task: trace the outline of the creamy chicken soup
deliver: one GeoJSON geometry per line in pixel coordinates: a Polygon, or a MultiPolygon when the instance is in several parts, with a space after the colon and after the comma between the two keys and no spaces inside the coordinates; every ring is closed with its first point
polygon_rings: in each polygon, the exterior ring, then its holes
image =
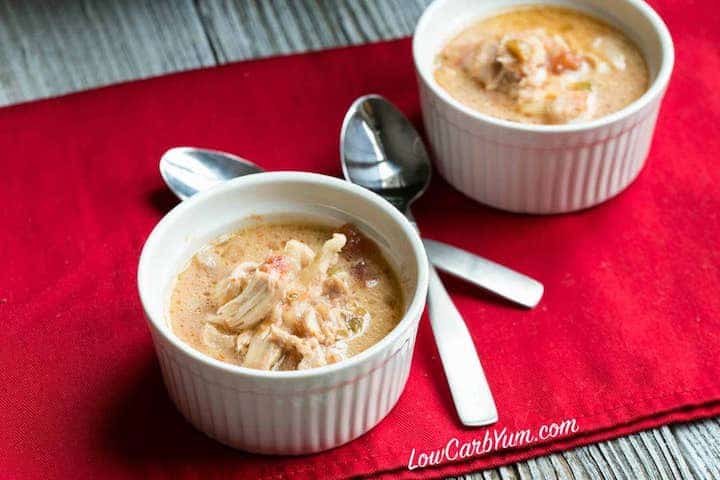
{"type": "Polygon", "coordinates": [[[526,6],[515,8],[481,20],[463,31],[448,43],[438,56],[434,75],[437,83],[458,101],[480,112],[500,118],[523,123],[558,124],[582,121],[600,117],[621,109],[641,96],[648,88],[648,70],[639,49],[620,31],[597,19],[575,10],[546,6],[526,6]]]}
{"type": "Polygon", "coordinates": [[[176,335],[196,349],[219,360],[251,368],[267,370],[288,370],[312,368],[334,363],[360,352],[377,342],[396,326],[405,311],[398,279],[374,242],[350,224],[337,228],[305,223],[257,221],[253,224],[218,239],[197,252],[177,278],[171,295],[169,313],[171,326],[176,335]]]}

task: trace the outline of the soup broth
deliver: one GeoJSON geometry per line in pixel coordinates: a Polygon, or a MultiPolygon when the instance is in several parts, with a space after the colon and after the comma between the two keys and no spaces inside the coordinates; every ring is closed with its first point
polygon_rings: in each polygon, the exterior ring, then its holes
{"type": "Polygon", "coordinates": [[[523,123],[552,124],[572,123],[601,117],[621,109],[640,97],[648,88],[648,70],[641,52],[623,33],[600,20],[575,10],[549,6],[526,6],[515,8],[480,20],[452,39],[438,55],[434,76],[437,83],[458,101],[477,111],[499,118],[523,123]]]}
{"type": "Polygon", "coordinates": [[[251,368],[279,370],[305,369],[335,363],[364,350],[376,343],[395,327],[404,313],[402,292],[396,275],[374,242],[350,224],[337,228],[312,223],[260,221],[214,241],[197,252],[177,278],[171,295],[169,313],[171,327],[177,336],[194,348],[216,359],[251,368]]]}

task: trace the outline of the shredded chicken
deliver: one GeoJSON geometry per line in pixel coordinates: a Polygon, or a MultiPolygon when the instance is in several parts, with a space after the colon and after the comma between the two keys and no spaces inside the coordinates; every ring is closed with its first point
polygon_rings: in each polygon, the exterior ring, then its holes
{"type": "Polygon", "coordinates": [[[214,355],[221,356],[229,355],[235,350],[236,340],[236,336],[222,331],[215,326],[207,322],[203,327],[202,332],[202,338],[204,343],[214,355]]]}
{"type": "Polygon", "coordinates": [[[584,91],[565,91],[558,95],[551,101],[547,104],[546,115],[553,123],[566,123],[574,119],[581,118],[586,111],[591,110],[595,98],[590,92],[584,91]]]}
{"type": "Polygon", "coordinates": [[[323,294],[332,299],[345,295],[349,292],[348,279],[350,275],[346,272],[337,272],[327,278],[323,283],[323,294]]]}
{"type": "Polygon", "coordinates": [[[332,238],[325,243],[320,252],[307,267],[302,272],[300,282],[309,287],[316,287],[322,283],[327,275],[328,268],[338,261],[339,253],[346,243],[346,238],[344,234],[335,233],[332,238]]]}
{"type": "Polygon", "coordinates": [[[237,335],[236,343],[235,346],[236,352],[240,355],[244,357],[248,351],[250,343],[253,337],[253,330],[246,330],[237,335]]]}
{"type": "MultiPolygon", "coordinates": [[[[233,274],[240,268],[240,279],[236,282],[224,278],[219,284],[238,286],[238,291],[237,295],[219,308],[214,322],[223,321],[228,328],[239,331],[254,326],[267,316],[284,295],[286,287],[295,279],[302,269],[309,265],[314,256],[314,252],[308,246],[297,241],[291,240],[286,245],[283,254],[272,254],[259,266],[242,276],[242,264],[234,269],[233,274]]],[[[227,292],[230,288],[220,287],[222,291],[227,292]]]]}
{"type": "Polygon", "coordinates": [[[247,285],[238,296],[228,302],[218,309],[217,314],[218,319],[223,321],[227,327],[237,331],[254,326],[267,316],[281,297],[281,288],[280,275],[258,270],[251,275],[247,285]]]}
{"type": "Polygon", "coordinates": [[[254,262],[242,262],[235,267],[229,275],[217,283],[213,293],[213,300],[218,304],[224,304],[237,296],[247,285],[249,276],[256,270],[259,265],[254,262]]]}
{"type": "Polygon", "coordinates": [[[316,337],[303,338],[293,335],[282,329],[273,326],[271,329],[271,336],[273,340],[287,349],[292,349],[303,358],[298,365],[298,369],[302,369],[318,367],[337,362],[344,358],[341,345],[337,345],[332,348],[325,348],[316,337]]]}
{"type": "Polygon", "coordinates": [[[242,365],[249,368],[253,368],[267,370],[271,369],[281,357],[283,353],[281,347],[270,338],[271,330],[271,326],[262,326],[262,328],[258,328],[254,334],[249,344],[248,349],[243,361],[242,365]]]}
{"type": "Polygon", "coordinates": [[[596,53],[606,60],[609,63],[617,70],[620,71],[625,70],[626,66],[626,60],[618,40],[611,37],[604,37],[599,37],[594,40],[592,46],[596,53]]]}
{"type": "Polygon", "coordinates": [[[347,272],[334,269],[347,240],[345,235],[336,232],[321,248],[317,254],[305,244],[296,240],[288,241],[281,252],[271,252],[262,263],[243,262],[235,266],[228,275],[217,283],[212,299],[219,305],[215,314],[208,317],[205,328],[208,332],[207,342],[220,344],[224,350],[230,350],[240,357],[242,366],[267,370],[276,368],[293,358],[298,369],[317,367],[333,363],[345,358],[346,340],[357,334],[366,319],[352,313],[353,306],[348,304],[349,276],[347,272]]]}
{"type": "Polygon", "coordinates": [[[595,51],[582,55],[570,48],[561,35],[550,35],[543,30],[539,29],[506,34],[498,39],[489,38],[473,46],[462,44],[448,54],[448,59],[458,65],[473,79],[486,89],[504,93],[516,100],[518,110],[525,114],[539,117],[550,123],[565,123],[590,117],[594,111],[596,102],[591,83],[587,80],[594,69],[604,69],[608,65],[598,57],[604,58],[617,69],[624,69],[624,58],[619,48],[609,39],[599,38],[594,45],[595,51]]]}

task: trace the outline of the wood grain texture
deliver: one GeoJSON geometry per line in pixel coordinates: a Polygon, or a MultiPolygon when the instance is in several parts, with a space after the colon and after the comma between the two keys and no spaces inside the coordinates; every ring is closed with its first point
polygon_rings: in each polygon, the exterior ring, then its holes
{"type": "Polygon", "coordinates": [[[359,0],[281,0],[272,1],[254,0],[210,1],[202,0],[197,3],[200,16],[217,53],[217,58],[220,63],[287,53],[306,51],[325,47],[357,44],[376,40],[396,38],[411,34],[417,20],[429,0],[391,0],[381,1],[359,0]]]}
{"type": "Polygon", "coordinates": [[[215,59],[194,5],[191,1],[141,1],[137,0],[99,1],[0,1],[0,104],[8,104],[101,86],[125,80],[144,78],[169,72],[214,65],[215,59]]]}
{"type": "MultiPolygon", "coordinates": [[[[132,79],[246,59],[360,43],[409,35],[428,0],[196,0],[72,0],[48,2],[40,1],[0,0],[0,106],[86,89],[132,79]]],[[[667,426],[588,446],[462,477],[475,480],[604,479],[720,479],[720,420],[711,419],[674,426],[667,426]]]]}

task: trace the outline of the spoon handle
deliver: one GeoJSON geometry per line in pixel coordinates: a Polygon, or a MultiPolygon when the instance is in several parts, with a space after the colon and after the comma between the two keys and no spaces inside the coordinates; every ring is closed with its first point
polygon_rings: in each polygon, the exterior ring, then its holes
{"type": "Polygon", "coordinates": [[[428,313],[439,353],[455,406],[462,424],[469,426],[480,426],[495,423],[498,418],[496,406],[472,339],[463,319],[448,294],[435,269],[430,265],[429,274],[428,313]]]}
{"type": "Polygon", "coordinates": [[[429,257],[434,266],[445,272],[468,281],[500,296],[528,308],[533,308],[539,303],[545,289],[541,283],[527,276],[512,270],[499,264],[458,248],[434,240],[422,239],[429,257]]]}

